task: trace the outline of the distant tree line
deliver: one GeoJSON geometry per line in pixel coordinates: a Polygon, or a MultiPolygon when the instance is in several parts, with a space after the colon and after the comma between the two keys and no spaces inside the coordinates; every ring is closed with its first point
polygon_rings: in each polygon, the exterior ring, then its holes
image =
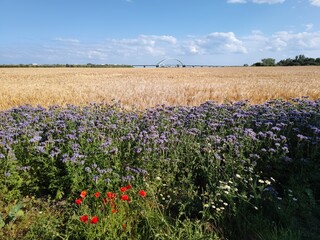
{"type": "Polygon", "coordinates": [[[86,64],[4,64],[0,65],[0,68],[45,68],[129,68],[133,67],[132,65],[116,64],[95,64],[90,63],[86,64]]]}
{"type": "Polygon", "coordinates": [[[294,58],[295,59],[288,58],[284,60],[280,60],[280,61],[276,63],[275,59],[271,58],[265,58],[261,60],[261,62],[254,63],[252,66],[320,66],[320,58],[310,58],[306,57],[303,55],[299,55],[294,58]]]}

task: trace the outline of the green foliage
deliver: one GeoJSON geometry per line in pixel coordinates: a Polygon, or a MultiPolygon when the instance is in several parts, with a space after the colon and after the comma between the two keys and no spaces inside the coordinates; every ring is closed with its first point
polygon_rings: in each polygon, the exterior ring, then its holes
{"type": "Polygon", "coordinates": [[[265,58],[261,60],[261,62],[254,63],[252,66],[320,66],[320,58],[310,58],[306,57],[303,55],[298,55],[293,59],[289,58],[278,61],[276,64],[275,59],[271,58],[265,58]]]}
{"type": "MultiPolygon", "coordinates": [[[[16,223],[21,220],[24,216],[23,206],[22,202],[18,202],[17,204],[16,200],[14,203],[7,206],[6,207],[1,204],[0,205],[5,211],[5,217],[1,212],[0,215],[0,226],[1,232],[6,233],[7,233],[10,238],[10,235],[14,235],[16,223]]],[[[1,240],[3,236],[2,234],[1,234],[0,235],[1,240]]]]}
{"type": "Polygon", "coordinates": [[[50,109],[22,107],[0,114],[0,123],[0,183],[4,191],[0,198],[1,207],[5,209],[0,220],[0,227],[14,239],[23,236],[27,239],[100,239],[107,234],[112,239],[297,239],[302,238],[311,239],[319,233],[316,227],[320,211],[319,202],[320,192],[319,177],[320,161],[319,135],[320,123],[319,101],[293,99],[291,102],[273,101],[257,106],[250,105],[246,102],[220,105],[209,102],[194,108],[174,107],[161,107],[140,112],[127,112],[118,105],[94,105],[82,108],[70,105],[66,108],[54,107],[50,109]],[[108,192],[115,192],[120,196],[119,188],[130,183],[134,188],[129,191],[131,199],[130,203],[117,198],[117,212],[112,215],[112,206],[102,202],[108,192]],[[89,222],[94,215],[100,217],[97,224],[82,223],[79,218],[88,214],[89,222]],[[33,203],[18,204],[12,200],[28,197],[35,196],[33,203]],[[75,202],[82,190],[87,190],[88,195],[79,206],[75,202]],[[136,193],[141,189],[147,190],[147,198],[142,198],[136,193]],[[102,195],[98,199],[92,194],[99,191],[102,195]],[[17,229],[28,229],[28,231],[18,233],[17,229]]]}
{"type": "Polygon", "coordinates": [[[66,68],[64,67],[69,68],[132,68],[132,65],[116,64],[93,64],[89,63],[87,64],[6,64],[0,65],[0,68],[66,68]]]}
{"type": "Polygon", "coordinates": [[[298,55],[293,59],[289,58],[284,60],[279,61],[277,64],[277,65],[282,66],[305,66],[320,65],[320,58],[310,58],[306,57],[303,55],[298,55]]]}
{"type": "Polygon", "coordinates": [[[271,58],[266,58],[261,60],[263,66],[275,66],[275,59],[271,58]]]}
{"type": "Polygon", "coordinates": [[[274,66],[276,65],[275,60],[276,59],[270,58],[265,58],[260,61],[262,62],[258,62],[252,65],[253,66],[274,66]]]}

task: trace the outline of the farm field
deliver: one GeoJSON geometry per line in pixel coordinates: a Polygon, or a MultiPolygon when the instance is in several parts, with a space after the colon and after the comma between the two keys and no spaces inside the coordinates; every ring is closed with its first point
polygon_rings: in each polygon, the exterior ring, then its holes
{"type": "Polygon", "coordinates": [[[255,239],[318,240],[320,220],[320,68],[312,67],[268,68],[233,68],[141,69],[36,69],[0,69],[0,190],[0,239],[160,239],[186,239],[239,240],[255,239]]]}
{"type": "Polygon", "coordinates": [[[43,106],[72,104],[79,105],[86,105],[91,102],[104,102],[109,103],[112,99],[121,100],[122,107],[144,109],[158,104],[196,106],[208,100],[213,100],[219,103],[249,99],[254,104],[277,98],[285,100],[296,97],[309,96],[310,100],[320,98],[320,67],[218,67],[216,68],[195,68],[127,69],[104,69],[42,68],[14,68],[0,69],[0,111],[16,106],[30,104],[34,106],[39,104],[43,106]]]}

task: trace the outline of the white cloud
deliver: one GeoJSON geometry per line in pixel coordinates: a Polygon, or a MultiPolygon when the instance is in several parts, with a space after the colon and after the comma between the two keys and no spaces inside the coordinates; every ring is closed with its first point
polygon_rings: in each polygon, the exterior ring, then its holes
{"type": "Polygon", "coordinates": [[[140,38],[147,43],[148,42],[152,42],[154,43],[158,41],[167,43],[171,44],[175,44],[177,43],[177,39],[176,38],[172,36],[162,35],[159,36],[155,35],[140,35],[140,38]]]}
{"type": "Polygon", "coordinates": [[[263,34],[260,30],[256,30],[252,31],[251,35],[247,36],[241,38],[246,49],[247,49],[248,53],[257,52],[263,52],[265,47],[266,46],[268,41],[268,37],[263,34]]]}
{"type": "Polygon", "coordinates": [[[132,38],[112,39],[107,39],[103,41],[90,42],[86,42],[75,39],[61,38],[54,39],[49,42],[41,44],[30,44],[27,46],[0,46],[0,59],[3,61],[17,63],[28,63],[32,62],[43,63],[102,63],[155,64],[160,60],[169,57],[181,59],[185,64],[199,64],[232,65],[257,62],[263,58],[270,57],[274,58],[278,60],[303,54],[309,57],[320,57],[320,31],[313,31],[309,25],[309,31],[296,32],[290,31],[285,31],[275,32],[271,34],[265,34],[259,30],[253,30],[250,35],[239,36],[232,32],[215,32],[200,36],[187,36],[179,38],[168,35],[140,35],[132,38]]]}
{"type": "Polygon", "coordinates": [[[127,57],[134,57],[147,55],[156,56],[164,56],[176,52],[176,48],[177,40],[174,36],[160,35],[141,35],[136,38],[112,39],[106,41],[105,45],[113,47],[109,50],[113,53],[111,54],[119,55],[123,55],[127,57]]]}
{"type": "Polygon", "coordinates": [[[320,48],[320,33],[318,32],[304,32],[296,33],[284,31],[280,31],[282,32],[277,32],[272,35],[269,39],[269,46],[266,48],[272,51],[294,51],[315,50],[320,48]]]}
{"type": "Polygon", "coordinates": [[[104,51],[94,50],[88,50],[87,53],[87,57],[90,59],[102,59],[100,60],[106,59],[107,55],[104,51]]]}
{"type": "Polygon", "coordinates": [[[313,31],[305,32],[294,32],[286,31],[276,32],[270,35],[266,35],[259,31],[254,31],[251,35],[240,38],[248,51],[247,59],[256,59],[250,62],[255,62],[267,57],[271,57],[279,60],[287,58],[291,58],[301,54],[303,54],[309,57],[313,57],[315,58],[320,56],[320,32],[313,31]]]}
{"type": "Polygon", "coordinates": [[[233,32],[216,32],[200,37],[194,37],[188,40],[182,47],[187,50],[188,53],[195,54],[201,54],[205,55],[212,54],[235,53],[246,53],[247,51],[243,45],[242,41],[237,38],[233,32]]]}
{"type": "Polygon", "coordinates": [[[320,7],[320,0],[311,0],[309,1],[311,5],[320,7]]]}
{"type": "Polygon", "coordinates": [[[192,54],[196,54],[200,53],[198,46],[194,45],[190,45],[189,48],[189,52],[192,54]]]}

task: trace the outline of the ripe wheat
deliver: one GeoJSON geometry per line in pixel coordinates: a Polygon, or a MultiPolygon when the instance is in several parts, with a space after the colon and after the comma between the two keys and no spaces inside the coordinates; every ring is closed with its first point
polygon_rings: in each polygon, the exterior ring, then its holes
{"type": "Polygon", "coordinates": [[[45,107],[52,105],[64,105],[68,104],[83,105],[93,102],[102,103],[100,102],[110,103],[112,99],[120,100],[124,107],[142,109],[160,104],[173,105],[198,105],[208,100],[212,100],[220,103],[225,102],[249,99],[252,104],[260,103],[273,99],[288,99],[296,97],[309,96],[310,100],[320,98],[320,67],[219,67],[215,68],[172,68],[142,69],[91,69],[85,68],[81,69],[63,68],[30,68],[0,69],[0,111],[13,107],[28,104],[35,106],[39,104],[45,107]]]}

